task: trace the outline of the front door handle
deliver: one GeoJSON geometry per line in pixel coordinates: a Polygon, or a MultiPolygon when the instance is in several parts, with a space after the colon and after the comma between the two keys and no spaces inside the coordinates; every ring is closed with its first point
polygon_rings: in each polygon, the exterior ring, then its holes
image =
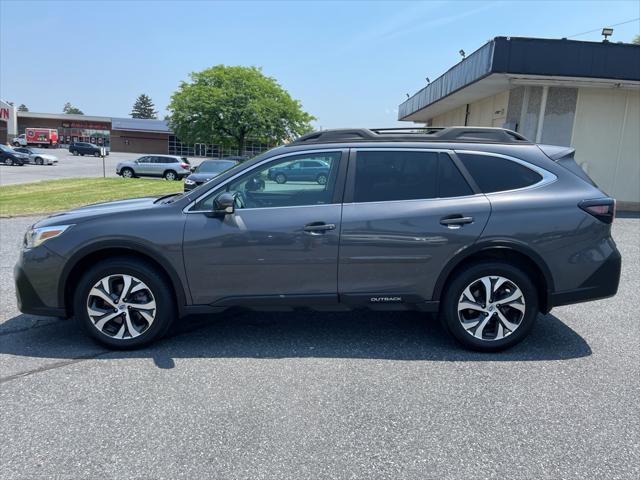
{"type": "Polygon", "coordinates": [[[471,223],[474,221],[473,217],[468,216],[464,216],[460,214],[456,214],[458,215],[453,215],[442,217],[439,223],[450,228],[459,228],[463,225],[471,223]]]}
{"type": "Polygon", "coordinates": [[[337,226],[334,224],[327,224],[323,222],[313,222],[304,226],[304,232],[314,235],[322,234],[327,231],[334,230],[337,226]]]}

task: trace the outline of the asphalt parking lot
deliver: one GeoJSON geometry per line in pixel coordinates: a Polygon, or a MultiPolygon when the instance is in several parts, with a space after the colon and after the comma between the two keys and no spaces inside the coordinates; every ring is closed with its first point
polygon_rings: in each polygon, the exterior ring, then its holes
{"type": "MultiPolygon", "coordinates": [[[[103,167],[102,158],[89,156],[74,156],[68,153],[68,149],[44,149],[45,153],[52,154],[58,158],[58,164],[54,166],[28,164],[21,167],[0,165],[0,185],[6,185],[65,178],[86,177],[101,177],[103,173],[103,167]]],[[[111,177],[116,177],[115,168],[118,162],[136,159],[144,155],[136,153],[111,152],[105,159],[105,175],[111,177]]],[[[202,159],[189,159],[194,166],[198,165],[202,159]]]]}
{"type": "Polygon", "coordinates": [[[11,274],[23,232],[35,218],[1,219],[0,416],[0,478],[275,478],[535,479],[634,478],[640,477],[640,363],[638,307],[640,303],[640,218],[617,218],[613,234],[624,257],[620,293],[612,299],[559,308],[539,320],[527,341],[502,354],[479,354],[461,350],[432,319],[416,313],[228,313],[215,317],[186,319],[172,336],[150,348],[132,352],[108,352],[80,334],[73,322],[22,315],[16,310],[11,274]]]}

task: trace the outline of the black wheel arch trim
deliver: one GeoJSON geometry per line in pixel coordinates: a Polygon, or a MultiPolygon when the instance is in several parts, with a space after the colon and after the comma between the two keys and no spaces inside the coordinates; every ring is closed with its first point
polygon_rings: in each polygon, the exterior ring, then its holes
{"type": "Polygon", "coordinates": [[[149,257],[154,260],[167,275],[170,279],[171,285],[176,295],[178,312],[182,312],[187,305],[191,294],[185,290],[185,284],[182,280],[169,261],[159,252],[143,243],[130,240],[113,240],[103,240],[87,245],[73,253],[67,260],[60,277],[60,281],[58,285],[58,304],[68,311],[70,306],[65,304],[66,289],[65,287],[71,273],[80,262],[89,255],[96,253],[102,250],[114,249],[127,250],[134,254],[138,254],[149,257]]]}
{"type": "Polygon", "coordinates": [[[460,251],[452,258],[449,261],[442,270],[435,285],[432,300],[439,300],[444,291],[447,281],[452,272],[463,262],[473,255],[491,250],[509,250],[525,256],[534,263],[543,274],[546,285],[546,291],[545,298],[541,299],[541,304],[547,307],[540,310],[550,310],[551,306],[551,298],[552,294],[555,290],[553,278],[551,271],[546,263],[539,254],[526,244],[508,239],[492,239],[494,240],[481,241],[466,248],[460,251]]]}

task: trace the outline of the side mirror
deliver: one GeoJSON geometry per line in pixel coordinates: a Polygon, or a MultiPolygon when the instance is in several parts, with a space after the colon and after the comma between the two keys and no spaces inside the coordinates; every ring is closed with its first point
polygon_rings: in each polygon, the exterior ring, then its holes
{"type": "Polygon", "coordinates": [[[222,215],[233,214],[235,210],[235,201],[237,193],[224,192],[215,199],[214,204],[213,214],[217,216],[222,215]]]}

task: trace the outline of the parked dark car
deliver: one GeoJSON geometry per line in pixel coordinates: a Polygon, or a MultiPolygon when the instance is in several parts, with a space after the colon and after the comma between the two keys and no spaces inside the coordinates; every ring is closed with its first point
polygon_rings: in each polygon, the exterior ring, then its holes
{"type": "MultiPolygon", "coordinates": [[[[89,143],[85,142],[76,142],[69,145],[69,153],[82,156],[87,155],[100,156],[100,151],[101,147],[94,144],[89,143]]],[[[108,149],[104,155],[109,155],[108,149]]]]}
{"type": "Polygon", "coordinates": [[[511,130],[454,127],[418,133],[366,129],[316,132],[242,163],[189,192],[157,198],[132,199],[87,206],[39,220],[27,232],[15,272],[18,306],[23,313],[66,317],[74,315],[92,337],[113,348],[135,348],[162,337],[176,318],[192,313],[216,313],[231,307],[336,309],[359,308],[439,312],[446,329],[464,346],[490,352],[510,347],[527,336],[540,312],[549,312],[553,307],[612,296],[617,292],[622,260],[610,233],[615,214],[615,200],[603,193],[574,161],[572,148],[537,145],[511,130]],[[287,171],[288,164],[320,162],[327,179],[281,185],[267,179],[268,172],[287,171]]]}
{"type": "Polygon", "coordinates": [[[23,153],[17,152],[10,147],[5,145],[0,144],[0,162],[8,166],[16,165],[21,166],[29,162],[29,156],[23,153]]]}
{"type": "Polygon", "coordinates": [[[328,164],[320,158],[311,158],[303,160],[291,162],[287,164],[275,167],[268,170],[268,179],[276,181],[279,184],[283,184],[289,181],[309,181],[324,185],[327,181],[330,169],[328,164]]]}
{"type": "Polygon", "coordinates": [[[239,163],[234,160],[229,160],[224,159],[220,160],[204,160],[194,169],[192,174],[185,178],[184,185],[184,190],[189,191],[203,184],[227,170],[235,166],[239,163]]]}

